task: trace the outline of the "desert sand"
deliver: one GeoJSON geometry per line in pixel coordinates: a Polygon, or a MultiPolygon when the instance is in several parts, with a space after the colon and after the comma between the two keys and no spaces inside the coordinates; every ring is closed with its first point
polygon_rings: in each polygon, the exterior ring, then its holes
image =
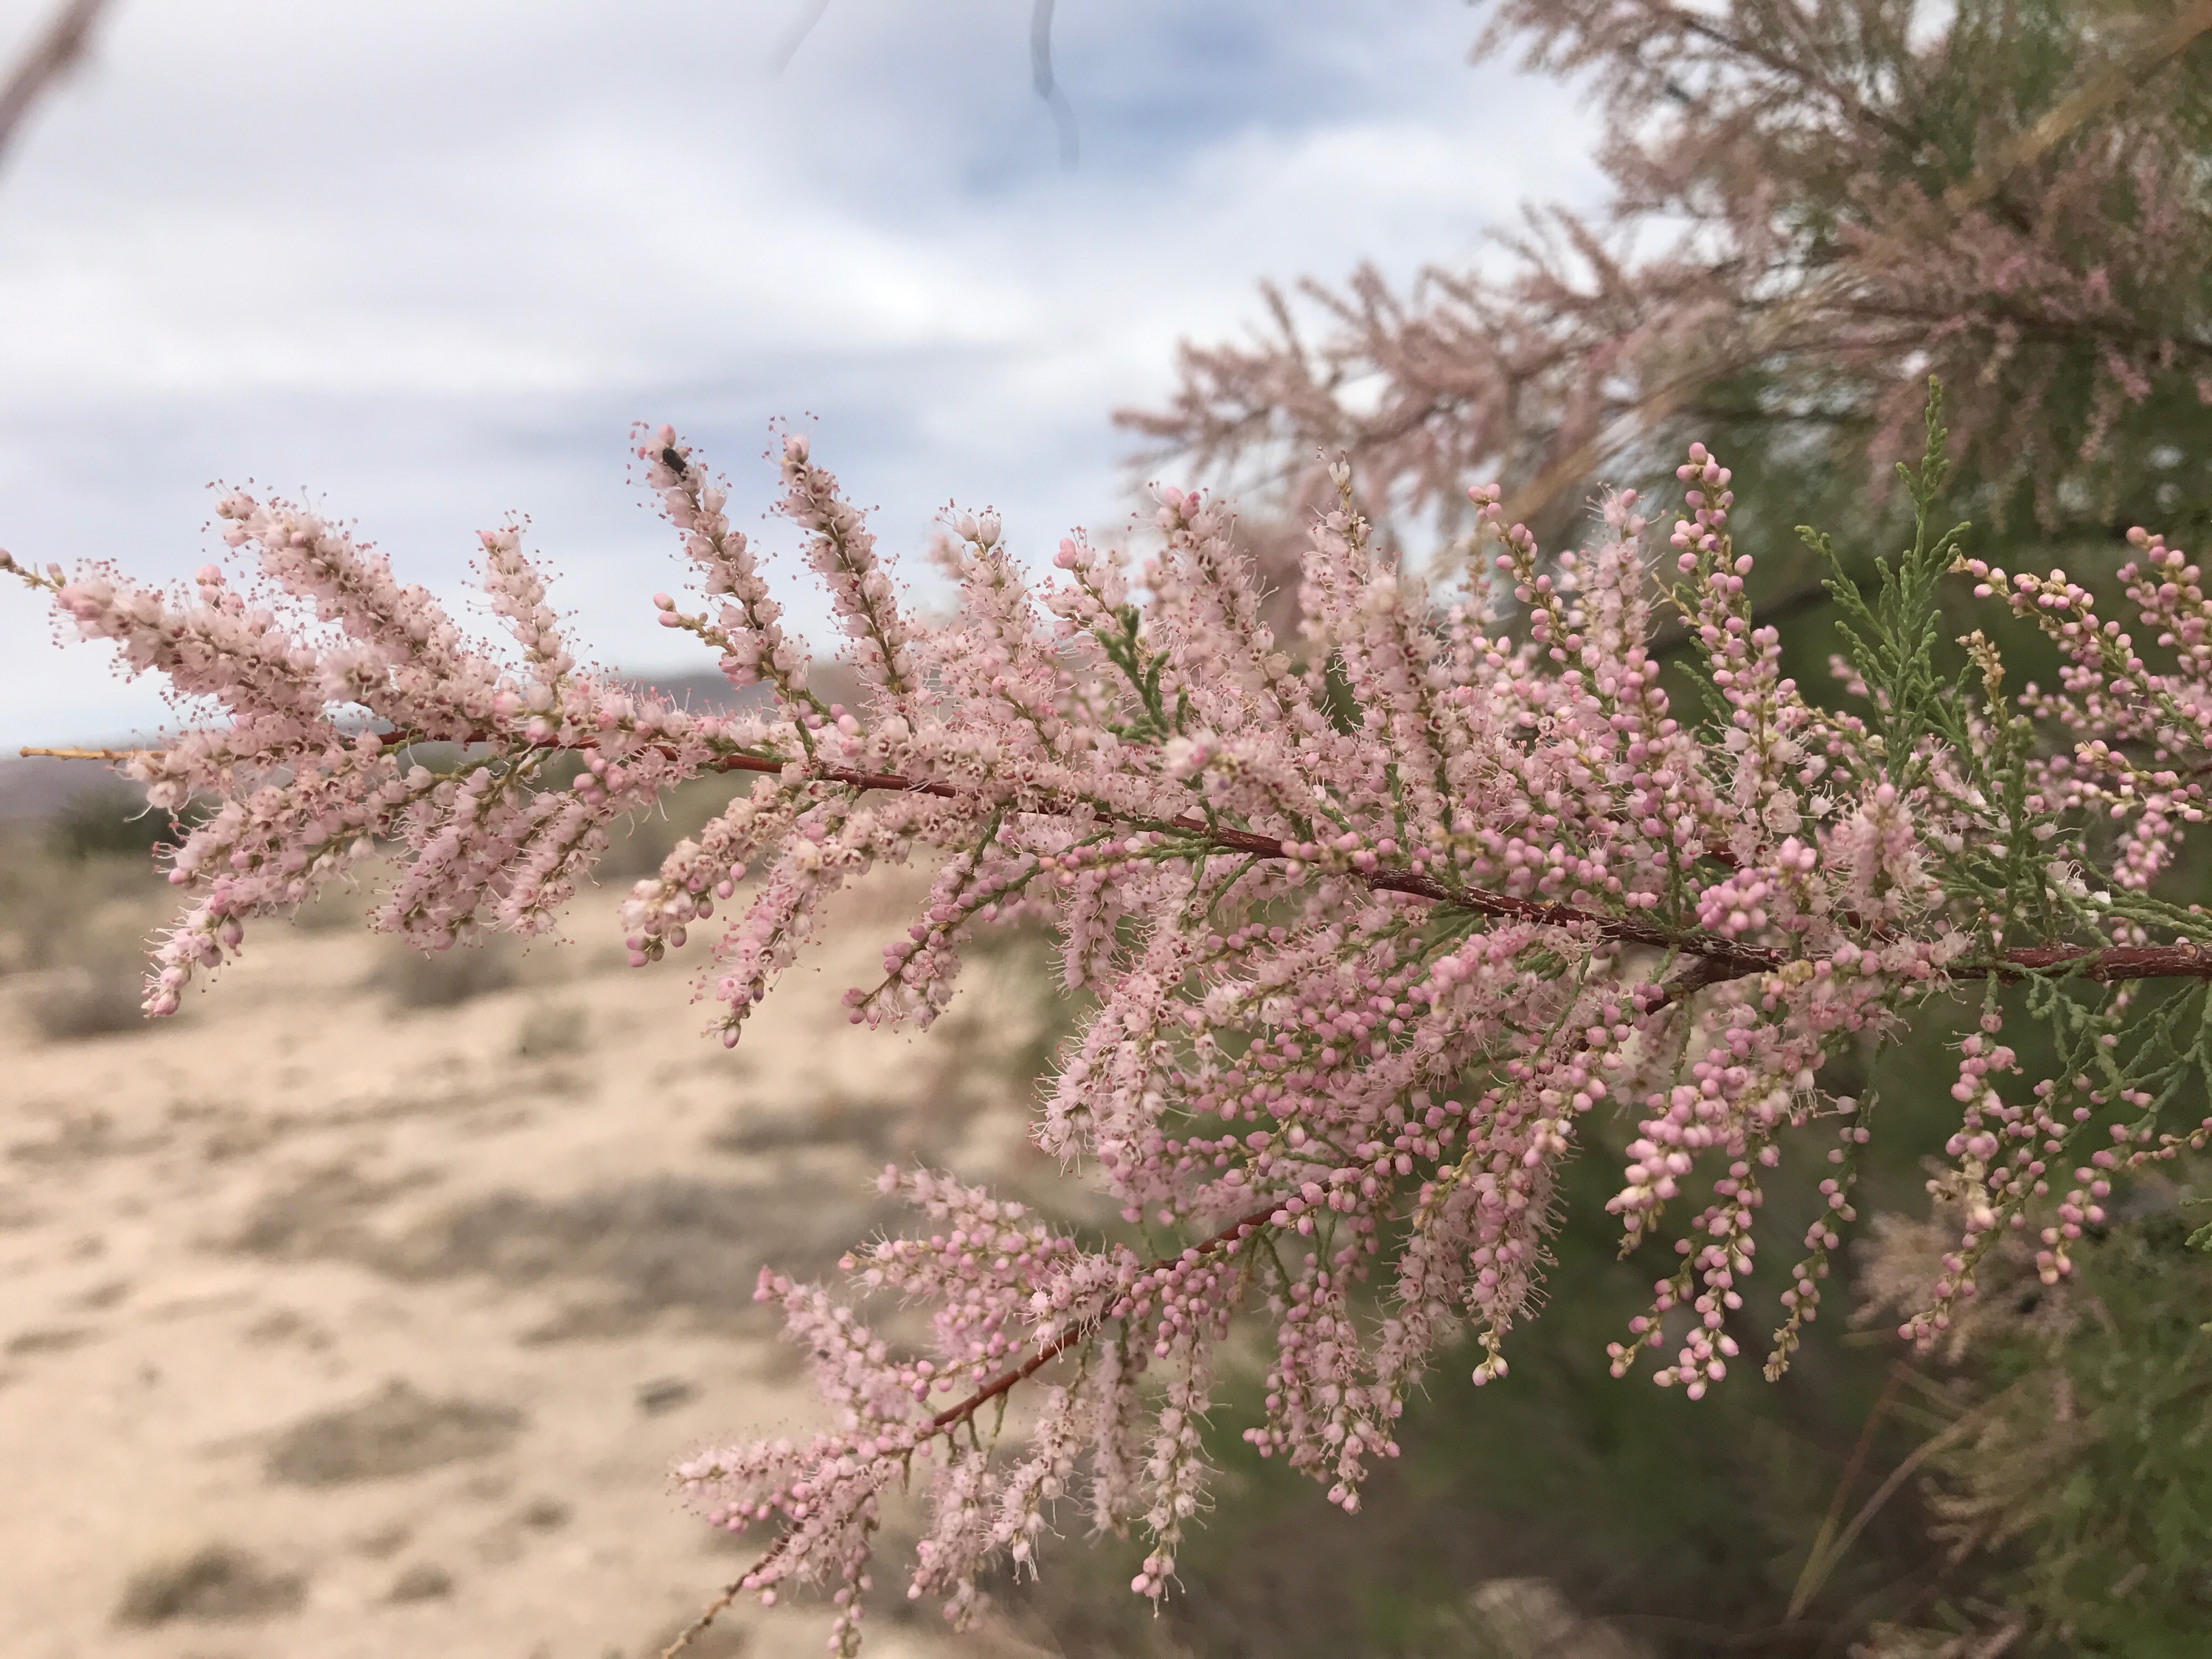
{"type": "MultiPolygon", "coordinates": [[[[241,961],[172,1023],[56,1040],[22,1012],[39,974],[0,977],[0,1456],[9,1498],[0,1559],[1,1650],[15,1659],[632,1659],[654,1652],[757,1549],[704,1528],[671,1492],[671,1463],[714,1440],[805,1424],[815,1414],[799,1364],[750,1296],[762,1262],[821,1273],[884,1216],[870,1181],[886,1159],[921,1158],[1024,1186],[1044,1176],[1022,1140],[1024,1045],[1036,1042],[1036,957],[981,963],[952,1016],[920,1039],[850,1030],[836,998],[872,966],[896,898],[865,898],[769,1001],[734,1054],[707,1037],[681,961],[637,972],[622,966],[609,893],[579,901],[568,946],[532,951],[510,985],[441,1006],[411,1006],[391,944],[350,928],[260,927],[241,961]]],[[[701,1655],[818,1653],[828,1622],[820,1610],[745,1606],[693,1649],[701,1655]]],[[[1006,1650],[990,1638],[950,1640],[927,1613],[876,1630],[871,1650],[892,1656],[1006,1650]]]]}

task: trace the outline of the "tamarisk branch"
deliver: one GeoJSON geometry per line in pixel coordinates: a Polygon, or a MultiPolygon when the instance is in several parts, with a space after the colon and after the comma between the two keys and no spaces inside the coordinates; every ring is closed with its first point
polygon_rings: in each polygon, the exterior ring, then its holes
{"type": "MultiPolygon", "coordinates": [[[[432,951],[554,928],[618,824],[700,778],[738,774],[737,793],[619,902],[629,961],[645,969],[694,947],[715,1036],[735,1045],[842,888],[882,864],[921,864],[928,886],[847,1009],[855,1024],[927,1029],[953,1000],[968,942],[994,927],[1048,927],[1064,988],[1091,999],[1042,1092],[1030,1135],[1135,1231],[1100,1241],[928,1169],[884,1172],[922,1226],[854,1249],[840,1289],[763,1275],[833,1416],[810,1437],[733,1442],[684,1463],[678,1484],[711,1525],[777,1540],[721,1600],[823,1584],[841,1651],[858,1644],[884,1492],[915,1479],[929,1497],[908,1587],[966,1620],[991,1569],[1030,1570],[1060,1507],[1146,1540],[1135,1592],[1161,1597],[1206,1498],[1206,1422],[1231,1322],[1258,1319],[1268,1340],[1263,1408],[1243,1432],[1351,1509],[1443,1344],[1471,1334],[1478,1384],[1505,1373],[1512,1334],[1539,1304],[1561,1171],[1601,1107],[1631,1127],[1609,1212],[1630,1248],[1674,1233],[1680,1249],[1609,1360],[1699,1397],[1740,1358],[1728,1316],[1757,1266],[1760,1184],[1823,1127],[1852,1149],[1869,1133],[1858,1104],[1822,1086],[1830,1056],[1979,983],[1978,1027],[1959,1043],[1960,1125],[1942,1181],[1965,1224],[1905,1338],[1940,1336],[1994,1239],[2020,1232],[2052,1283],[2121,1179],[2212,1139],[2212,981],[2203,911],[2160,896],[2162,877],[2203,815],[2212,737],[2212,614],[2197,565],[2154,537],[2133,536],[2124,623],[2063,574],[2013,576],[1936,526],[1942,435],[1931,409],[1912,539],[1867,592],[1835,573],[1851,646],[1844,708],[1816,704],[1783,672],[1779,634],[1750,610],[1729,469],[1692,445],[1668,526],[1630,494],[1609,498],[1590,545],[1546,554],[1488,485],[1468,492],[1498,583],[1431,590],[1378,551],[1340,468],[1301,564],[1302,636],[1278,642],[1222,501],[1164,487],[1144,556],[1067,538],[1033,582],[990,514],[947,513],[936,558],[961,585],[948,620],[913,616],[866,521],[799,434],[783,441],[778,508],[829,599],[856,706],[827,702],[719,482],[671,428],[640,429],[634,453],[694,575],[692,599],[651,603],[757,700],[742,713],[697,713],[581,666],[516,525],[483,533],[478,572],[506,644],[479,641],[348,529],[300,506],[226,490],[216,517],[243,570],[210,563],[174,594],[100,566],[33,570],[0,558],[74,632],[225,714],[156,749],[53,751],[115,765],[183,830],[165,863],[186,904],[153,952],[146,1006],[160,1016],[325,884],[384,869],[372,925],[432,951]],[[1979,634],[1938,652],[1936,592],[1957,579],[2045,632],[2069,665],[2061,692],[2008,697],[2002,655],[1979,634]],[[1716,694],[1709,719],[1677,716],[1653,653],[1664,605],[1716,694]],[[873,1331],[863,1310],[884,1297],[927,1309],[928,1335],[910,1350],[873,1331]],[[2021,1060],[2011,1024],[2048,1032],[2048,1074],[2021,1060]]],[[[1765,1369],[1787,1366],[1850,1208],[1831,1176],[1765,1369]]]]}

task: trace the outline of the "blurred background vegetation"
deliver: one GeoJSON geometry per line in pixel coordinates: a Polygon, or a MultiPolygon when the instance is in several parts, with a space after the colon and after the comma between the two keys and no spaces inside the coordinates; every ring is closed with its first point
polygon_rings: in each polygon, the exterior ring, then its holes
{"type": "MultiPolygon", "coordinates": [[[[1723,5],[1499,0],[1486,45],[1586,84],[1607,102],[1609,204],[1596,215],[1539,214],[1502,267],[1433,271],[1401,291],[1372,276],[1270,298],[1270,327],[1243,343],[1187,346],[1175,402],[1123,417],[1169,457],[1243,484],[1275,514],[1253,527],[1255,555],[1285,570],[1285,523],[1316,498],[1318,455],[1349,458],[1364,503],[1431,565],[1480,554],[1457,539],[1459,486],[1502,477],[1511,507],[1554,542],[1576,534],[1601,485],[1666,492],[1683,445],[1701,438],[1734,468],[1737,546],[1757,554],[1753,611],[1781,629],[1787,669],[1815,701],[1837,703],[1835,611],[1795,526],[1828,531],[1860,581],[1911,532],[1884,474],[1931,373],[1955,401],[1952,516],[1974,520],[1971,550],[2012,569],[2064,567],[2117,613],[2125,527],[2139,523],[2197,551],[2212,501],[2212,8],[2109,0],[1740,0],[1723,5]]],[[[1954,1042],[1966,1021],[1940,1011],[1832,1060],[1821,1085],[1881,1103],[1856,1204],[1863,1218],[1794,1368],[1773,1388],[1740,1377],[1698,1404],[1607,1376],[1596,1358],[1671,1260],[1615,1257],[1601,1221],[1618,1146],[1594,1146],[1566,1205],[1544,1317],[1516,1336],[1510,1377],[1478,1393],[1442,1366],[1364,1514],[1349,1521],[1233,1446],[1217,1525],[1184,1564],[1197,1589],[1174,1613],[1182,1640],[1209,1654],[1601,1652],[1615,1634],[1650,1652],[1935,1656],[2196,1654],[2211,1630],[2212,1262],[2187,1246],[2197,1169],[2136,1183],[2056,1291],[2019,1261],[1992,1268],[1966,1346],[1929,1357],[1904,1351],[1875,1295],[1944,1249],[1922,1170],[1955,1125],[1954,1042]],[[1555,1620],[1535,1645],[1479,1588],[1492,1575],[1548,1581],[1573,1608],[1611,1616],[1606,1637],[1555,1620]]],[[[1767,1285],[1739,1316],[1747,1354],[1781,1321],[1771,1297],[1808,1218],[1806,1192],[1777,1182],[1766,1220],[1767,1285]]],[[[2057,677],[2046,642],[1973,602],[1961,583],[1945,597],[1947,640],[1978,625],[2001,641],[2014,686],[2057,677]]],[[[2178,902],[2212,896],[2212,865],[2200,845],[2164,881],[2178,902]]],[[[1679,643],[1668,658],[1677,709],[1698,708],[1703,661],[1679,643]]],[[[1127,1651],[1127,1629],[1097,1632],[1093,1651],[1127,1651]]]]}

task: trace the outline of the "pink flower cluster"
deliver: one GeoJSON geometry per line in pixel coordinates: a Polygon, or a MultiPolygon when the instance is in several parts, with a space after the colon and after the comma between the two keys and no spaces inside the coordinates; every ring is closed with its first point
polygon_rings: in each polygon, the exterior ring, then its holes
{"type": "Polygon", "coordinates": [[[868,693],[860,709],[822,702],[716,482],[669,428],[639,434],[644,476],[697,569],[707,609],[653,603],[773,701],[757,718],[698,718],[574,663],[514,527],[485,536],[483,578],[520,661],[475,642],[345,529],[293,507],[225,495],[226,539],[259,561],[250,591],[211,568],[180,598],[100,571],[28,573],[72,626],[230,717],[126,763],[166,806],[206,802],[172,868],[195,901],[158,951],[149,1007],[168,1012],[191,975],[239,951],[246,920],[288,909],[380,844],[400,862],[374,921],[429,949],[549,926],[619,817],[707,770],[755,773],[753,786],[623,903],[632,962],[644,967],[702,937],[702,982],[728,1042],[814,931],[825,898],[882,860],[931,866],[928,897],[849,1005],[855,1023],[927,1024],[945,1005],[975,929],[1031,918],[1057,930],[1066,983],[1097,997],[1042,1098],[1036,1139],[1103,1188],[1132,1232],[1101,1239],[928,1172],[885,1174],[928,1227],[847,1259],[853,1296],[902,1296],[932,1310],[926,1351],[902,1351],[824,1288],[763,1276],[837,1418],[811,1440],[732,1446],[687,1462],[679,1480],[716,1525],[778,1529],[745,1588],[831,1583],[841,1651],[855,1644],[882,1493],[927,1462],[932,1514],[911,1584],[964,1619],[994,1566],[1030,1567],[1058,1512],[1149,1539],[1137,1592],[1162,1595],[1206,1486],[1204,1428],[1231,1321],[1256,1309],[1273,1346],[1255,1446],[1316,1475],[1348,1510],[1440,1344],[1471,1331],[1486,1381],[1538,1298],[1562,1163],[1631,1120],[1616,1212],[1633,1244],[1686,1210],[1679,1261],[1613,1359],[1671,1348],[1656,1379],[1699,1395],[1729,1370],[1768,1173],[1816,1120],[1841,1131],[1770,1370],[1814,1316],[1866,1113],[1820,1083],[1837,1046],[1972,979],[2057,997],[2118,985],[2027,1104],[2007,1104],[1996,1001],[1961,1052],[1961,1127],[1944,1188],[1970,1226],[1912,1336],[1933,1340],[1996,1231],[2041,1224],[2051,1273],[2122,1166],[2202,1143],[2212,1123],[2166,1127],[2179,1062],[2115,1055],[2136,980],[2212,977],[2179,911],[2143,891],[2202,810],[2212,741],[2212,620],[2195,568],[2152,538],[2125,580],[2168,667],[2154,667],[2075,584],[1960,567],[2051,631],[2069,656],[2063,687],[2022,705],[2071,747],[2039,750],[1996,693],[1995,653],[1978,639],[1986,706],[1902,743],[1888,691],[1861,719],[1808,703],[1750,610],[1728,468],[1693,447],[1662,587],[1641,501],[1611,499],[1596,546],[1547,557],[1487,488],[1470,492],[1505,589],[1435,592],[1379,550],[1342,473],[1302,562],[1303,637],[1278,641],[1219,501],[1163,489],[1148,556],[1064,540],[1041,580],[1014,560],[994,516],[952,514],[938,552],[961,586],[949,621],[914,617],[858,513],[798,435],[782,444],[783,500],[868,693]],[[1656,598],[1686,617],[1719,700],[1711,725],[1675,715],[1650,647],[1656,598]],[[2086,1135],[2109,1135],[2055,1206],[2049,1177],[2086,1135]],[[1018,1385],[1043,1372],[1018,1440],[991,1427],[1018,1385]],[[459,746],[441,772],[407,759],[430,741],[459,746]],[[2082,826],[2120,838],[2109,874],[2082,826]]]}

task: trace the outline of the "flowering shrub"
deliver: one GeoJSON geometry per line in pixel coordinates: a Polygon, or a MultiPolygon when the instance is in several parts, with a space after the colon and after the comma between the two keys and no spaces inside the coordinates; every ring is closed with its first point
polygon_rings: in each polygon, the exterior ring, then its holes
{"type": "Polygon", "coordinates": [[[1589,207],[1541,204],[1481,263],[1430,269],[1402,285],[1364,264],[1348,280],[1267,289],[1266,313],[1237,338],[1186,344],[1171,399],[1119,417],[1182,467],[1278,471],[1298,502],[1328,495],[1316,450],[1347,458],[1364,503],[1399,508],[1407,531],[1459,513],[1466,478],[1506,472],[1525,516],[1568,507],[1600,473],[1638,482],[1688,437],[1725,431],[1765,476],[1794,468],[1808,496],[1833,479],[1839,520],[1916,441],[1923,380],[1932,369],[1957,390],[1956,443],[1984,518],[2095,537],[2124,508],[2200,523],[2212,498],[2203,434],[2212,428],[2212,196],[2203,185],[2212,146],[2212,15],[2200,6],[2143,7],[2053,0],[1488,0],[1480,52],[1517,55],[1524,69],[1567,80],[1604,129],[1592,152],[1605,187],[1589,207]]]}
{"type": "Polygon", "coordinates": [[[837,1418],[810,1439],[733,1445],[683,1464],[678,1481],[714,1525],[774,1533],[733,1595],[826,1580],[837,1604],[834,1645],[854,1647],[883,1493],[927,1465],[931,1507],[911,1585],[964,1618],[994,1565],[1031,1568],[1056,1514],[1151,1540],[1135,1591],[1160,1597],[1206,1491],[1202,1427],[1231,1321],[1254,1313],[1273,1344],[1255,1447],[1312,1474],[1348,1510],[1439,1342],[1471,1327],[1489,1380],[1539,1291],[1558,1175],[1601,1107],[1634,1121],[1614,1211],[1632,1243],[1677,1224],[1679,1265],[1611,1352],[1616,1373],[1654,1351],[1656,1382],[1699,1395],[1728,1372],[1768,1174],[1796,1129],[1836,1143],[1766,1369],[1777,1376],[1818,1306],[1869,1107],[1821,1089],[1822,1064],[1847,1041],[1978,987],[1979,1023],[1959,1046],[1960,1123],[1936,1191],[1962,1225],[1902,1330],[1923,1344],[1951,1330],[1991,1246],[2014,1238],[2052,1282],[2122,1170],[2203,1144],[2211,955],[2191,941],[2204,913],[2154,895],[2212,770],[2212,605],[2186,556],[2145,536],[2124,575],[2142,641],[2063,575],[2010,575],[1932,526],[1942,439],[1931,404],[1927,459],[1906,473],[1917,530],[1869,600],[1839,580],[1859,714],[1823,711],[1779,672],[1779,637],[1748,611],[1729,470],[1692,445],[1665,555],[1633,495],[1609,498],[1596,546],[1547,557],[1486,487],[1470,493],[1495,551],[1495,582],[1437,595],[1377,553],[1343,471],[1302,562],[1303,639],[1274,640],[1219,501],[1164,488],[1148,557],[1066,540],[1034,590],[988,514],[952,516],[936,551],[961,584],[953,621],[910,616],[863,521],[798,434],[782,441],[781,503],[829,594],[866,706],[823,703],[720,484],[670,429],[640,435],[643,475],[696,568],[704,605],[656,596],[663,623],[715,652],[733,685],[765,687],[757,713],[700,716],[575,665],[514,527],[483,535],[483,584],[520,648],[503,660],[337,523],[234,490],[217,503],[226,542],[258,559],[250,585],[211,565],[174,596],[104,569],[8,569],[50,596],[67,624],[228,716],[119,762],[162,807],[210,802],[170,860],[191,902],[156,950],[146,1006],[158,1015],[241,948],[247,921],[285,911],[385,844],[400,857],[373,921],[430,951],[550,927],[619,818],[703,772],[758,774],[746,793],[623,903],[632,963],[657,963],[730,906],[702,974],[731,1044],[836,890],[881,860],[929,862],[934,884],[874,983],[848,993],[855,1024],[927,1025],[947,1004],[972,931],[1034,917],[1057,930],[1066,985],[1097,999],[1044,1091],[1035,1138],[1113,1195],[1128,1232],[1085,1237],[933,1171],[884,1171],[924,1224],[846,1258],[851,1298],[901,1297],[932,1310],[927,1351],[900,1352],[831,1290],[763,1274],[837,1418]],[[1948,572],[2044,629],[2064,656],[2059,687],[2006,697],[1998,650],[1976,632],[1960,675],[1942,668],[1935,594],[1948,572]],[[1686,617],[1709,671],[1709,717],[1679,718],[1646,646],[1659,604],[1686,617]],[[2005,1037],[2008,1007],[2047,1026],[2059,1063],[2034,1076],[2005,1037]],[[1000,1432],[1016,1390],[1030,1400],[1024,1435],[1000,1432]],[[412,758],[428,743],[461,746],[443,772],[412,758]]]}

